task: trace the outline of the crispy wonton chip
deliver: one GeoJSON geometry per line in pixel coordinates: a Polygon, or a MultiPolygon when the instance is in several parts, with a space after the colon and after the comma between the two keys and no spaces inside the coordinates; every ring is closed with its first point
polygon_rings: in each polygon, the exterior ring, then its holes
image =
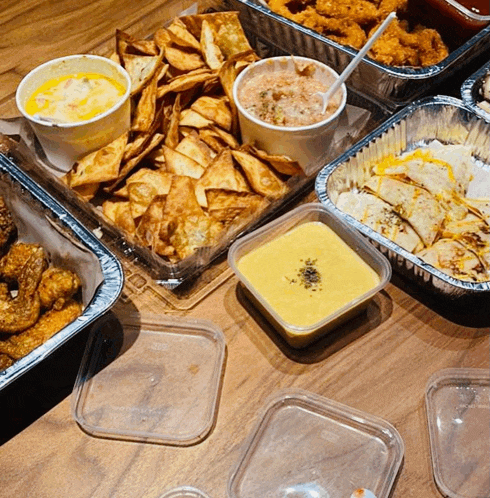
{"type": "Polygon", "coordinates": [[[174,174],[193,178],[197,179],[201,177],[204,172],[204,168],[198,163],[189,157],[179,152],[168,147],[164,146],[163,151],[167,171],[174,174]]]}
{"type": "Polygon", "coordinates": [[[135,228],[134,220],[131,214],[129,202],[127,201],[115,201],[106,200],[102,206],[103,214],[115,224],[115,225],[123,230],[131,236],[135,234],[135,228]]]}
{"type": "Polygon", "coordinates": [[[283,196],[287,193],[288,189],[287,185],[280,179],[276,175],[265,163],[254,156],[243,151],[232,151],[233,156],[242,168],[253,190],[259,194],[272,199],[277,199],[283,196]]]}
{"type": "Polygon", "coordinates": [[[131,127],[131,131],[145,132],[149,131],[154,120],[156,112],[157,79],[156,74],[142,91],[132,122],[131,127]]]}
{"type": "Polygon", "coordinates": [[[120,30],[116,28],[116,41],[117,53],[121,59],[125,53],[133,53],[136,51],[146,55],[158,55],[159,51],[156,45],[154,40],[142,39],[143,40],[137,39],[131,35],[120,30]]]}
{"type": "Polygon", "coordinates": [[[199,137],[196,133],[191,133],[181,140],[175,149],[177,151],[191,158],[205,168],[210,164],[215,156],[214,151],[203,141],[199,137]]]}
{"type": "Polygon", "coordinates": [[[231,110],[227,102],[223,98],[219,98],[208,96],[202,96],[195,101],[191,106],[191,109],[208,119],[211,120],[227,131],[231,130],[232,118],[231,110]]]}
{"type": "Polygon", "coordinates": [[[133,96],[140,92],[153,77],[158,70],[160,69],[163,56],[163,51],[157,56],[144,56],[129,54],[123,54],[122,57],[123,65],[129,74],[131,79],[131,95],[133,96]]]}
{"type": "Polygon", "coordinates": [[[218,45],[215,41],[215,35],[214,31],[207,21],[203,20],[201,28],[201,34],[200,39],[201,45],[201,49],[204,59],[206,63],[211,69],[216,70],[220,68],[224,61],[224,57],[221,50],[218,45]]]}
{"type": "Polygon", "coordinates": [[[181,113],[180,121],[178,126],[188,126],[196,128],[203,128],[207,127],[214,122],[206,118],[200,114],[189,108],[188,109],[184,109],[181,113]]]}
{"type": "Polygon", "coordinates": [[[118,177],[121,162],[128,138],[128,132],[126,132],[108,145],[100,149],[85,156],[77,162],[75,166],[67,176],[70,187],[74,187],[87,184],[99,183],[113,180],[118,177]]]}
{"type": "Polygon", "coordinates": [[[262,160],[267,162],[279,173],[291,176],[296,175],[302,175],[303,171],[300,166],[298,162],[291,159],[286,156],[271,155],[264,151],[254,146],[247,144],[241,148],[262,160]]]}

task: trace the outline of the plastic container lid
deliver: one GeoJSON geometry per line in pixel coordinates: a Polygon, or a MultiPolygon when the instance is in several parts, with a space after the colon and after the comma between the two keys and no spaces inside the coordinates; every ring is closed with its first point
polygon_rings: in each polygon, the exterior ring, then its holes
{"type": "Polygon", "coordinates": [[[426,404],[434,478],[442,494],[450,498],[489,498],[490,491],[490,371],[481,369],[445,369],[434,374],[429,380],[426,392],[426,404]]]}
{"type": "Polygon", "coordinates": [[[201,441],[210,431],[215,421],[226,347],[223,333],[211,323],[199,320],[171,319],[145,315],[140,317],[124,317],[121,331],[106,321],[93,328],[74,388],[72,408],[74,417],[83,429],[93,435],[121,439],[186,446],[201,441]]]}
{"type": "Polygon", "coordinates": [[[378,498],[388,498],[403,458],[404,446],[402,439],[394,427],[383,420],[311,393],[303,391],[289,390],[278,393],[267,404],[255,428],[252,432],[228,484],[228,497],[233,498],[343,498],[349,498],[359,487],[370,491],[378,498]]]}
{"type": "Polygon", "coordinates": [[[170,490],[163,494],[160,498],[210,498],[198,489],[190,486],[180,486],[170,490]]]}

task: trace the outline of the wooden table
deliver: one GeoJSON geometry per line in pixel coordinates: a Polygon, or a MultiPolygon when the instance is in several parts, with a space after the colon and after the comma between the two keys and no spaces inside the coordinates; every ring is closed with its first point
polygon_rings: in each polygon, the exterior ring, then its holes
{"type": "MultiPolygon", "coordinates": [[[[431,374],[446,367],[489,368],[489,327],[488,302],[471,309],[450,307],[395,276],[385,290],[377,295],[365,314],[343,326],[312,347],[302,352],[291,350],[244,299],[237,287],[237,279],[225,272],[216,288],[188,311],[175,313],[211,320],[223,330],[227,344],[227,357],[216,424],[207,438],[199,444],[186,448],[101,439],[85,434],[71,416],[69,395],[88,333],[80,334],[39,367],[0,394],[0,411],[10,419],[2,424],[0,455],[0,497],[135,497],[156,498],[173,487],[185,485],[197,487],[213,498],[224,498],[230,472],[266,398],[279,389],[292,387],[304,389],[385,419],[395,426],[405,443],[405,457],[392,497],[441,497],[433,481],[424,400],[425,386],[431,374]]],[[[17,3],[10,0],[0,14],[2,41],[0,45],[0,117],[17,115],[13,99],[17,84],[30,69],[51,58],[72,53],[89,52],[107,54],[112,46],[115,29],[120,28],[141,36],[151,34],[159,25],[160,2],[155,0],[86,0],[26,0],[17,3]]],[[[125,313],[129,310],[157,313],[167,312],[152,284],[144,286],[145,292],[137,292],[139,279],[149,282],[137,267],[125,263],[129,278],[124,294],[114,313],[125,313]]]]}

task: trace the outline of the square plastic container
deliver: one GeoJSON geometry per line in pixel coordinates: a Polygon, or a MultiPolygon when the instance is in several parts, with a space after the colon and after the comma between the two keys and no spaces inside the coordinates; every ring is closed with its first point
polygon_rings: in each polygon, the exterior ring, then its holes
{"type": "Polygon", "coordinates": [[[74,388],[72,403],[73,416],[82,428],[91,435],[111,438],[185,446],[197,443],[205,438],[215,423],[226,349],[224,337],[221,331],[210,322],[186,319],[172,320],[149,315],[140,318],[131,316],[124,318],[122,339],[113,325],[103,323],[92,331],[74,388]]]}
{"type": "Polygon", "coordinates": [[[461,87],[461,96],[463,101],[467,107],[477,114],[481,114],[487,121],[490,121],[490,112],[482,107],[480,104],[485,100],[490,107],[490,102],[488,99],[484,99],[482,90],[485,80],[490,78],[490,60],[464,81],[461,87]]]}
{"type": "Polygon", "coordinates": [[[429,380],[426,391],[426,405],[434,479],[441,493],[448,498],[488,498],[490,494],[490,371],[482,369],[446,369],[435,373],[429,380]]]}
{"type": "Polygon", "coordinates": [[[389,496],[403,459],[404,443],[395,428],[386,421],[317,395],[303,391],[292,390],[278,393],[269,400],[244,446],[240,457],[228,483],[228,497],[234,498],[349,498],[356,490],[363,488],[370,491],[378,498],[385,498],[389,496]]]}
{"type": "Polygon", "coordinates": [[[160,498],[209,498],[209,496],[205,494],[198,489],[190,486],[181,486],[172,489],[160,496],[160,498]]]}
{"type": "MultiPolygon", "coordinates": [[[[316,203],[310,203],[301,206],[284,215],[252,233],[236,241],[229,250],[228,262],[239,279],[248,296],[257,307],[270,321],[289,344],[296,348],[304,347],[336,327],[363,311],[375,294],[387,284],[391,277],[391,268],[384,256],[345,223],[320,204],[316,203]],[[376,273],[379,283],[333,311],[326,312],[325,316],[313,324],[300,326],[282,317],[240,269],[240,259],[249,253],[300,226],[310,222],[319,222],[333,231],[345,245],[345,251],[351,250],[376,273]]],[[[296,268],[287,268],[282,279],[290,277],[285,274],[295,275],[296,268]]],[[[304,261],[299,260],[301,264],[305,263],[305,270],[308,274],[308,260],[304,261]]],[[[329,300],[329,294],[325,290],[325,300],[329,300]]],[[[292,278],[289,283],[297,284],[292,278]]],[[[291,306],[296,306],[294,301],[291,306]]],[[[321,292],[321,288],[316,289],[321,292]]]]}

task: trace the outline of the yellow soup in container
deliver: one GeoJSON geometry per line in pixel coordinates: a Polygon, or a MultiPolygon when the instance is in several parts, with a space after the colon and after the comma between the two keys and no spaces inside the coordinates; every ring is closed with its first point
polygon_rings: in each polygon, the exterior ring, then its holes
{"type": "Polygon", "coordinates": [[[230,263],[253,300],[294,348],[306,346],[321,335],[362,310],[370,298],[387,283],[392,272],[389,264],[381,254],[352,231],[342,232],[345,228],[338,219],[330,226],[330,215],[318,204],[310,204],[301,207],[273,223],[235,243],[230,252],[230,263]],[[295,223],[297,217],[301,222],[295,223]]]}

